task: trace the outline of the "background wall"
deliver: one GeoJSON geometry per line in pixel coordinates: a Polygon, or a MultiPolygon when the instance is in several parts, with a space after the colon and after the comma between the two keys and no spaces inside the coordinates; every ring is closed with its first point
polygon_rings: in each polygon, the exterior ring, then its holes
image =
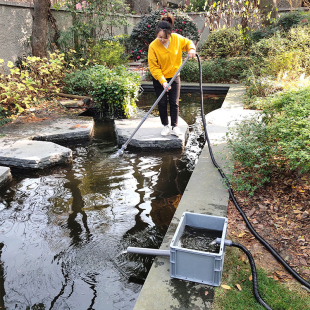
{"type": "MultiPolygon", "coordinates": [[[[28,55],[31,51],[30,44],[30,40],[32,29],[32,18],[33,4],[12,2],[0,0],[0,59],[4,59],[5,63],[11,61],[15,62],[18,58],[24,54],[28,55]]],[[[52,10],[57,21],[57,25],[60,31],[68,29],[71,24],[71,14],[63,10],[52,10]]],[[[113,35],[124,34],[124,33],[130,35],[133,28],[141,19],[141,15],[128,15],[127,19],[130,25],[125,27],[113,28],[113,35]]],[[[197,24],[199,30],[203,29],[204,21],[203,14],[195,13],[188,13],[197,24]]],[[[208,30],[206,26],[202,34],[200,43],[202,42],[207,38],[208,30]]],[[[290,7],[288,8],[279,8],[279,11],[289,11],[290,7]]],[[[296,5],[299,5],[300,0],[296,0],[296,5]]],[[[282,5],[284,4],[283,0],[278,1],[282,5]]],[[[48,33],[53,34],[52,28],[48,33]]]]}

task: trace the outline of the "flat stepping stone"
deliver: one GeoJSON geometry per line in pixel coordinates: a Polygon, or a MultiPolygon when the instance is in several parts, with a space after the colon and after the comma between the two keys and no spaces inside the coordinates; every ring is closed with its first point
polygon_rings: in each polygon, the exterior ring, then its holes
{"type": "MultiPolygon", "coordinates": [[[[187,136],[188,129],[188,125],[180,116],[178,122],[178,126],[183,134],[178,137],[173,135],[161,136],[161,132],[163,128],[159,117],[148,117],[133,137],[128,146],[129,147],[146,150],[151,149],[163,150],[170,149],[179,150],[184,148],[187,136]]],[[[123,145],[128,139],[140,123],[142,119],[124,119],[120,120],[115,120],[115,129],[119,146],[123,145]]]]}
{"type": "Polygon", "coordinates": [[[41,169],[53,166],[57,164],[69,163],[72,162],[72,153],[71,149],[67,148],[51,142],[45,142],[29,140],[20,140],[15,142],[9,143],[5,146],[0,148],[0,165],[24,169],[41,169]]]}
{"type": "Polygon", "coordinates": [[[6,184],[10,181],[11,181],[12,177],[10,169],[11,168],[0,166],[0,188],[6,184]]]}
{"type": "Polygon", "coordinates": [[[0,134],[5,137],[0,138],[0,148],[7,141],[25,139],[38,140],[43,141],[63,142],[75,140],[83,140],[92,138],[94,130],[94,120],[90,117],[83,117],[71,118],[65,117],[58,119],[44,120],[40,122],[33,123],[13,124],[9,124],[4,127],[0,128],[0,134]]]}

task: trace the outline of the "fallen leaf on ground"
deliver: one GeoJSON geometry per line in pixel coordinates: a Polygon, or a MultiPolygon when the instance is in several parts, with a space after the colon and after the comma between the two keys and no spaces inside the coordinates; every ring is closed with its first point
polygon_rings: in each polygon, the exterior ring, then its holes
{"type": "Polygon", "coordinates": [[[236,284],[236,288],[237,287],[239,291],[242,291],[242,289],[240,285],[238,284],[236,284]]]}
{"type": "Polygon", "coordinates": [[[227,285],[221,285],[222,288],[229,290],[231,289],[231,287],[227,285]]]}

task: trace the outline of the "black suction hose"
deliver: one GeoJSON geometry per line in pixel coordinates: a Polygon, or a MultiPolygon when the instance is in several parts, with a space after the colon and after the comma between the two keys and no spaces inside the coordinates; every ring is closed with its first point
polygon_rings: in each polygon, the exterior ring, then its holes
{"type": "Polygon", "coordinates": [[[230,245],[236,247],[244,251],[247,256],[248,257],[252,272],[252,277],[253,289],[254,295],[257,301],[268,310],[272,310],[272,309],[262,298],[259,293],[258,288],[257,275],[255,263],[253,258],[251,254],[248,249],[241,244],[233,242],[230,245]]]}
{"type": "Polygon", "coordinates": [[[200,75],[199,78],[201,97],[201,108],[203,127],[204,125],[205,138],[207,142],[210,156],[214,165],[218,170],[220,174],[224,180],[229,192],[230,197],[232,200],[235,206],[241,215],[251,233],[253,234],[255,238],[259,240],[270,252],[286,269],[294,278],[307,288],[310,289],[310,283],[304,279],[293,269],[289,265],[276,251],[272,246],[257,233],[249,221],[247,217],[239,205],[237,201],[231,188],[230,183],[227,177],[221,168],[217,163],[214,157],[212,150],[211,145],[207,131],[207,128],[204,113],[203,102],[202,79],[202,75],[201,64],[200,59],[198,54],[196,54],[198,60],[199,66],[199,71],[200,75]]]}

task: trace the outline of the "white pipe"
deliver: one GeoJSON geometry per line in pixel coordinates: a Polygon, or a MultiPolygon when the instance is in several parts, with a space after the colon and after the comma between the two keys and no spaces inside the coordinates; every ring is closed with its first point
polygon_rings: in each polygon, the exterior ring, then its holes
{"type": "Polygon", "coordinates": [[[158,249],[144,248],[132,247],[128,247],[126,252],[129,253],[142,254],[146,255],[163,256],[170,256],[170,250],[162,250],[158,249]]]}

